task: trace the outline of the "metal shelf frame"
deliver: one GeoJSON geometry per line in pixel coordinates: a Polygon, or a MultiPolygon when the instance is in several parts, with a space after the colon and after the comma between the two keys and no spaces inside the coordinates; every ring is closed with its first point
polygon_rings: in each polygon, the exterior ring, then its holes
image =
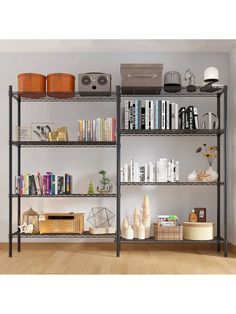
{"type": "MultiPolygon", "coordinates": [[[[96,141],[84,142],[77,141],[59,142],[52,142],[30,141],[25,142],[13,141],[13,107],[13,100],[17,101],[17,126],[21,127],[22,107],[24,102],[46,103],[51,102],[77,102],[107,102],[116,103],[116,113],[119,114],[120,110],[120,100],[117,94],[118,89],[107,96],[81,97],[77,91],[74,96],[62,94],[67,98],[59,98],[47,96],[38,98],[39,94],[31,94],[31,98],[22,97],[18,93],[13,91],[12,86],[9,86],[9,257],[12,257],[13,253],[13,239],[17,238],[17,251],[21,252],[21,238],[93,238],[97,239],[104,238],[117,238],[117,234],[110,234],[94,235],[87,232],[80,234],[24,234],[19,232],[19,230],[13,233],[13,204],[13,199],[16,199],[17,219],[17,226],[21,225],[21,203],[22,199],[33,198],[92,198],[96,199],[105,198],[116,198],[116,207],[117,229],[120,233],[119,223],[120,225],[119,215],[120,217],[119,201],[116,193],[106,194],[80,194],[44,195],[18,195],[13,193],[13,147],[16,147],[17,151],[17,176],[21,175],[21,152],[23,148],[101,148],[116,148],[116,152],[118,149],[118,142],[109,142],[105,141],[101,142],[96,141]]],[[[119,157],[120,155],[117,151],[116,156],[116,165],[117,177],[119,177],[118,173],[120,168],[119,157]]],[[[120,129],[119,122],[117,124],[117,130],[120,129]]],[[[117,186],[120,184],[117,180],[117,186]]]]}
{"type": "Polygon", "coordinates": [[[176,93],[169,93],[165,92],[163,87],[153,88],[122,88],[118,85],[115,91],[109,96],[101,96],[81,97],[77,91],[73,97],[63,98],[51,97],[47,95],[39,99],[37,94],[32,98],[22,97],[9,86],[9,256],[12,257],[12,247],[13,239],[17,238],[17,251],[21,252],[21,238],[113,238],[116,244],[116,256],[120,256],[121,248],[121,243],[217,243],[217,251],[220,251],[220,244],[224,242],[224,256],[227,256],[228,252],[227,215],[227,188],[228,184],[227,167],[227,86],[210,92],[203,91],[199,86],[194,93],[187,92],[186,87],[182,87],[180,92],[176,93]],[[217,188],[217,237],[210,241],[157,241],[153,238],[142,240],[126,240],[121,238],[120,227],[120,212],[121,188],[127,186],[149,186],[147,185],[166,186],[212,186],[217,188]],[[116,147],[116,194],[102,195],[95,194],[91,195],[85,194],[59,195],[39,195],[21,196],[12,193],[13,185],[13,147],[17,148],[17,175],[21,175],[21,150],[24,148],[49,148],[57,147],[61,148],[72,147],[116,147]],[[173,183],[165,182],[142,183],[138,182],[120,182],[121,141],[121,137],[127,136],[216,136],[219,149],[217,161],[217,171],[219,175],[216,183],[200,182],[177,182],[173,183]],[[46,102],[116,102],[116,112],[117,130],[116,142],[80,142],[76,141],[62,142],[25,142],[13,141],[13,100],[17,101],[17,126],[21,127],[21,108],[23,102],[46,102]],[[75,197],[88,198],[103,198],[112,197],[116,198],[116,234],[102,235],[91,235],[87,233],[81,234],[23,234],[18,231],[13,232],[13,223],[12,219],[13,207],[13,199],[17,200],[17,225],[21,224],[21,200],[29,197],[62,198],[70,198],[75,197]],[[121,129],[121,97],[156,97],[212,97],[216,98],[217,109],[217,113],[220,122],[219,129],[215,130],[125,130],[121,129]],[[223,211],[224,237],[221,237],[221,188],[223,189],[224,199],[223,211]],[[224,142],[224,157],[223,168],[221,164],[221,138],[224,142]],[[221,117],[223,113],[223,125],[221,125],[221,117]]]}
{"type": "MultiPolygon", "coordinates": [[[[217,182],[212,183],[204,182],[177,182],[173,183],[169,182],[124,182],[120,183],[120,187],[133,186],[195,186],[212,186],[217,188],[217,235],[215,239],[210,242],[214,241],[217,245],[217,251],[220,252],[220,245],[223,240],[224,246],[224,256],[226,257],[228,253],[227,217],[227,188],[228,184],[227,169],[227,107],[227,86],[222,87],[224,88],[217,89],[211,92],[202,91],[201,87],[197,87],[196,92],[191,93],[186,91],[186,87],[182,87],[180,92],[174,93],[169,93],[165,92],[163,87],[157,88],[143,88],[129,87],[121,88],[120,91],[119,97],[130,98],[136,97],[137,98],[144,97],[148,98],[169,97],[212,97],[216,98],[217,111],[217,115],[219,119],[219,129],[215,130],[136,130],[129,130],[119,129],[117,135],[117,140],[120,145],[120,139],[129,136],[217,136],[217,147],[219,148],[217,160],[217,167],[218,177],[217,182]],[[224,222],[224,238],[221,237],[221,187],[223,188],[224,200],[223,212],[224,222]],[[221,167],[221,154],[222,147],[221,142],[221,138],[223,138],[224,144],[224,156],[223,167],[221,167]],[[223,113],[223,125],[221,125],[221,119],[223,113]]],[[[120,253],[121,243],[163,243],[163,241],[156,241],[152,238],[142,241],[134,239],[135,240],[129,240],[121,239],[120,234],[117,239],[118,253],[120,253]]],[[[201,243],[206,241],[193,241],[190,243],[201,243]]],[[[117,195],[120,196],[120,190],[117,188],[117,195]]],[[[189,243],[189,241],[176,241],[182,243],[186,242],[189,243]]],[[[169,244],[172,241],[168,241],[169,244]]]]}

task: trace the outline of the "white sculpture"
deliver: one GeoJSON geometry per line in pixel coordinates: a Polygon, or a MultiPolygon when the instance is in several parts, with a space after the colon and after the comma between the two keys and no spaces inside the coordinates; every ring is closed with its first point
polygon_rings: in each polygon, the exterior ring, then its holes
{"type": "Polygon", "coordinates": [[[188,176],[188,181],[192,182],[196,182],[197,180],[197,173],[194,169],[188,176]]]}
{"type": "Polygon", "coordinates": [[[133,216],[133,224],[134,238],[138,238],[138,231],[139,221],[140,213],[138,209],[136,208],[135,208],[133,216]]]}
{"type": "Polygon", "coordinates": [[[145,239],[145,227],[143,223],[142,222],[141,220],[140,223],[138,227],[138,239],[143,240],[141,239],[145,239]]]}
{"type": "Polygon", "coordinates": [[[129,224],[127,218],[126,217],[123,219],[121,231],[121,235],[124,239],[125,237],[125,233],[127,228],[128,230],[129,224]]]}
{"type": "Polygon", "coordinates": [[[187,82],[188,87],[190,85],[195,85],[195,75],[191,72],[190,68],[188,68],[185,73],[185,79],[188,83],[187,82]]]}
{"type": "Polygon", "coordinates": [[[28,224],[28,225],[25,223],[23,223],[20,227],[19,225],[20,231],[21,233],[25,233],[29,234],[33,233],[33,232],[34,227],[33,224],[28,224]]]}
{"type": "Polygon", "coordinates": [[[130,224],[129,224],[127,229],[125,231],[125,239],[130,240],[134,238],[134,232],[130,224]]]}
{"type": "Polygon", "coordinates": [[[150,211],[149,198],[147,194],[146,194],[144,199],[143,206],[142,218],[142,222],[145,228],[145,238],[150,238],[150,228],[151,224],[150,219],[150,211]]]}

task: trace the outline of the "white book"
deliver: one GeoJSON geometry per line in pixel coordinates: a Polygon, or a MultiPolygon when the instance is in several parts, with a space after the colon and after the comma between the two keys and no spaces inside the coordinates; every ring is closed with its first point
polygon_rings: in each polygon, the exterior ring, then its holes
{"type": "Polygon", "coordinates": [[[175,182],[175,170],[174,172],[175,168],[175,163],[174,159],[171,159],[170,168],[170,182],[175,182]]]}
{"type": "Polygon", "coordinates": [[[167,158],[161,158],[159,159],[160,161],[160,182],[167,182],[168,178],[168,171],[167,173],[168,163],[167,158]]]}
{"type": "Polygon", "coordinates": [[[154,101],[150,101],[150,129],[153,129],[151,130],[155,129],[155,125],[154,112],[154,101]]]}
{"type": "Polygon", "coordinates": [[[124,123],[125,121],[124,125],[125,123],[124,127],[125,129],[129,129],[129,122],[128,124],[129,120],[129,101],[127,100],[125,100],[125,119],[124,123]]]}
{"type": "Polygon", "coordinates": [[[129,168],[128,170],[128,164],[124,164],[124,170],[123,168],[124,174],[124,182],[129,182],[129,170],[128,172],[129,168]]]}
{"type": "Polygon", "coordinates": [[[58,175],[55,175],[55,195],[58,195],[58,175]]]}
{"type": "Polygon", "coordinates": [[[144,165],[145,169],[145,182],[148,182],[148,165],[146,164],[144,165]]]}
{"type": "Polygon", "coordinates": [[[41,195],[40,179],[40,174],[38,173],[37,172],[34,176],[35,182],[37,193],[39,195],[41,195]]]}
{"type": "Polygon", "coordinates": [[[171,163],[169,160],[167,167],[168,180],[166,181],[171,182],[171,163]]]}
{"type": "Polygon", "coordinates": [[[193,111],[194,117],[194,123],[195,129],[199,129],[199,125],[198,114],[198,110],[195,106],[193,111]]]}
{"type": "Polygon", "coordinates": [[[121,167],[120,176],[120,182],[124,182],[124,169],[125,168],[121,167]]]}
{"type": "Polygon", "coordinates": [[[179,161],[176,161],[175,166],[175,171],[176,169],[175,174],[175,179],[178,183],[179,179],[179,161]]]}
{"type": "Polygon", "coordinates": [[[165,100],[162,100],[161,103],[161,129],[165,129],[166,128],[165,121],[165,116],[166,112],[165,111],[165,100]]]}
{"type": "Polygon", "coordinates": [[[156,182],[160,182],[160,164],[159,160],[157,161],[156,162],[156,182]]]}
{"type": "Polygon", "coordinates": [[[151,162],[149,162],[149,168],[148,166],[149,170],[149,182],[154,182],[154,178],[153,163],[151,162]]]}
{"type": "Polygon", "coordinates": [[[149,128],[149,100],[145,100],[145,129],[148,130],[149,128]]]}
{"type": "Polygon", "coordinates": [[[175,103],[171,103],[171,129],[176,129],[175,126],[175,106],[176,104],[175,103]]]}
{"type": "Polygon", "coordinates": [[[131,159],[130,164],[130,182],[134,182],[134,161],[135,160],[131,159]]]}
{"type": "Polygon", "coordinates": [[[170,104],[168,100],[166,102],[166,129],[170,129],[170,104]]]}
{"type": "Polygon", "coordinates": [[[173,118],[172,123],[173,123],[172,125],[172,129],[179,129],[179,105],[175,103],[174,102],[172,109],[172,114],[173,118]]]}
{"type": "Polygon", "coordinates": [[[135,173],[134,181],[136,182],[140,182],[140,172],[139,165],[137,161],[135,161],[134,164],[134,175],[135,173]]]}

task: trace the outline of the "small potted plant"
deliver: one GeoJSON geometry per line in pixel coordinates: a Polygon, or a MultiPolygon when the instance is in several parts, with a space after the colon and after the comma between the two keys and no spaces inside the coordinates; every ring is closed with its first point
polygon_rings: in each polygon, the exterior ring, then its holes
{"type": "Polygon", "coordinates": [[[207,162],[209,166],[208,170],[204,171],[200,171],[198,174],[198,181],[214,182],[216,181],[218,177],[218,173],[217,172],[213,170],[212,166],[214,161],[217,157],[218,156],[217,153],[218,147],[216,146],[207,146],[207,144],[203,144],[203,147],[201,147],[197,148],[196,153],[201,153],[201,154],[207,162]]]}
{"type": "Polygon", "coordinates": [[[103,177],[101,177],[99,186],[97,188],[97,192],[101,193],[99,194],[104,194],[111,193],[112,191],[112,184],[110,179],[106,177],[106,172],[105,170],[101,170],[100,172],[99,170],[99,174],[103,177]]]}

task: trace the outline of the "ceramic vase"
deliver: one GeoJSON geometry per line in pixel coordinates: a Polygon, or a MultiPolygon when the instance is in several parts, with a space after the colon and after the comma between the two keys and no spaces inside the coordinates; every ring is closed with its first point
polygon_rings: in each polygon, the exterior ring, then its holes
{"type": "Polygon", "coordinates": [[[127,219],[128,218],[124,218],[122,224],[121,231],[121,235],[124,239],[125,237],[126,228],[127,230],[129,225],[127,219]]]}
{"type": "Polygon", "coordinates": [[[141,222],[138,227],[138,239],[141,239],[139,240],[144,239],[145,239],[145,228],[142,222],[141,222]]]}
{"type": "Polygon", "coordinates": [[[210,166],[208,170],[207,169],[206,173],[208,176],[208,182],[216,182],[218,177],[218,173],[216,171],[215,172],[211,166],[210,166]]]}
{"type": "Polygon", "coordinates": [[[197,173],[194,169],[188,176],[188,181],[192,182],[196,182],[197,180],[197,173]]]}
{"type": "Polygon", "coordinates": [[[127,229],[125,231],[125,239],[130,240],[134,238],[134,232],[130,224],[129,224],[127,229]]]}

